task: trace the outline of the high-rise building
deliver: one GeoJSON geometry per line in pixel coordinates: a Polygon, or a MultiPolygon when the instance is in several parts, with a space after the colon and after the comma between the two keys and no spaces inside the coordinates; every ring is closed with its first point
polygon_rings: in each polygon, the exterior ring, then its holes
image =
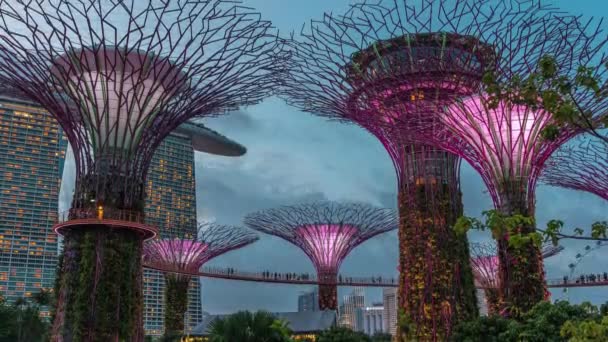
{"type": "Polygon", "coordinates": [[[483,289],[477,289],[476,291],[476,295],[479,308],[479,312],[481,316],[487,316],[488,314],[488,310],[486,298],[485,294],[483,289]]]}
{"type": "MultiPolygon", "coordinates": [[[[145,210],[147,223],[158,227],[161,237],[169,238],[181,234],[190,233],[196,236],[197,230],[196,194],[194,162],[194,151],[199,151],[214,154],[237,156],[245,153],[245,148],[221,135],[201,125],[188,123],[181,126],[163,141],[157,149],[153,158],[147,180],[146,189],[147,196],[145,210]]],[[[144,270],[144,327],[147,335],[156,336],[163,334],[164,330],[164,297],[165,281],[162,273],[152,270],[144,270]]],[[[190,284],[188,309],[185,314],[185,323],[187,330],[191,330],[203,320],[202,314],[200,284],[198,279],[193,279],[190,284]]]]}
{"type": "Polygon", "coordinates": [[[315,311],[319,311],[319,299],[318,288],[316,288],[309,292],[303,293],[298,296],[298,312],[315,311]]]}
{"type": "Polygon", "coordinates": [[[397,325],[398,320],[397,299],[397,288],[387,288],[383,290],[384,324],[385,332],[386,332],[394,336],[396,335],[397,325]]]}
{"type": "MultiPolygon", "coordinates": [[[[21,297],[28,297],[42,289],[53,289],[58,257],[57,235],[51,230],[58,217],[58,199],[67,143],[56,120],[36,105],[9,93],[2,89],[0,93],[0,292],[9,302],[21,297]]],[[[42,315],[49,316],[49,311],[43,307],[42,315]]]]}
{"type": "Polygon", "coordinates": [[[362,288],[355,288],[350,294],[343,297],[343,301],[341,305],[339,311],[339,325],[344,326],[356,331],[363,331],[363,320],[361,314],[358,320],[357,317],[357,310],[364,307],[365,303],[364,292],[362,288]]]}
{"type": "Polygon", "coordinates": [[[362,331],[366,334],[371,336],[376,334],[385,332],[384,325],[384,308],[383,303],[373,303],[372,306],[366,307],[359,309],[362,315],[363,325],[363,329],[362,331]]]}

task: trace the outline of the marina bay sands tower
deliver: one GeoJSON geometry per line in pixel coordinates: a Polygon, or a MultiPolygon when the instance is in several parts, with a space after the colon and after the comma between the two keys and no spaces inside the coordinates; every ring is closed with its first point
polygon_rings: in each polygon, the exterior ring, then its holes
{"type": "MultiPolygon", "coordinates": [[[[237,143],[201,125],[186,123],[181,126],[163,141],[155,153],[146,185],[146,190],[150,195],[146,200],[145,212],[150,222],[160,228],[160,235],[164,238],[170,238],[188,232],[197,234],[194,155],[194,151],[227,156],[239,156],[245,153],[246,149],[237,143]]],[[[144,270],[144,327],[147,335],[157,336],[163,334],[164,300],[163,300],[165,280],[161,272],[150,270],[144,270]]],[[[189,290],[189,302],[185,320],[186,327],[191,329],[202,320],[202,313],[199,281],[192,281],[189,290]]]]}
{"type": "MultiPolygon", "coordinates": [[[[51,228],[58,219],[58,200],[64,166],[65,153],[68,143],[55,119],[36,104],[8,89],[0,87],[0,292],[10,303],[18,298],[27,298],[41,289],[53,289],[58,259],[58,238],[51,228]]],[[[200,124],[185,123],[165,139],[156,151],[146,183],[146,191],[151,194],[146,201],[145,211],[150,223],[160,228],[160,235],[166,237],[188,231],[197,232],[194,151],[225,156],[239,156],[247,152],[244,147],[200,124]]],[[[144,276],[144,324],[147,335],[159,335],[163,334],[164,292],[164,278],[159,272],[146,270],[144,276]]],[[[186,315],[187,326],[192,327],[202,319],[199,282],[193,281],[190,289],[188,311],[186,315]]],[[[49,310],[43,308],[42,315],[50,316],[49,310]]]]}

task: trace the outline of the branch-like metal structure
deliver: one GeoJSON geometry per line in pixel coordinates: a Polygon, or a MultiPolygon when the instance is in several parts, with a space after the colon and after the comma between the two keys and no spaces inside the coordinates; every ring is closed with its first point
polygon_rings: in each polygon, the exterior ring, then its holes
{"type": "Polygon", "coordinates": [[[197,237],[190,234],[175,238],[148,241],[144,246],[143,261],[145,266],[165,272],[165,313],[164,318],[165,336],[169,337],[177,335],[184,331],[184,317],[188,303],[188,290],[191,278],[191,274],[199,271],[203,264],[217,256],[233,250],[238,249],[254,242],[258,239],[256,234],[243,228],[206,223],[199,225],[197,237]]]}
{"type": "Polygon", "coordinates": [[[73,207],[89,206],[114,201],[123,206],[132,207],[141,199],[146,171],[156,147],[171,131],[190,118],[215,116],[231,109],[256,103],[269,94],[276,74],[281,69],[279,45],[272,35],[270,22],[261,20],[259,15],[237,1],[213,0],[177,1],[157,0],[146,2],[109,0],[105,1],[96,0],[16,2],[2,0],[0,14],[0,80],[41,105],[59,121],[74,150],[77,172],[77,184],[73,207]],[[108,180],[99,179],[104,174],[108,180]]]}
{"type": "Polygon", "coordinates": [[[0,0],[0,82],[41,106],[57,119],[72,147],[76,164],[76,187],[68,221],[57,225],[54,230],[66,237],[63,267],[56,291],[58,298],[53,328],[53,340],[143,340],[141,272],[142,239],[154,237],[157,230],[147,226],[143,215],[145,180],[155,149],[170,132],[192,117],[208,117],[258,102],[270,93],[276,77],[283,70],[281,44],[277,41],[270,23],[261,19],[259,14],[233,0],[153,1],[117,0],[57,0],[23,1],[0,0]],[[112,297],[111,305],[100,304],[112,297]],[[117,277],[111,270],[123,270],[117,277]]]}
{"type": "MultiPolygon", "coordinates": [[[[495,103],[489,100],[481,81],[488,72],[493,72],[499,82],[516,77],[525,77],[536,70],[541,58],[548,54],[554,56],[561,75],[576,73],[577,66],[589,64],[601,51],[606,39],[599,42],[593,38],[602,31],[592,22],[583,22],[577,17],[565,15],[536,1],[505,1],[492,4],[485,1],[423,1],[418,4],[406,0],[354,6],[346,15],[338,17],[327,15],[320,21],[312,22],[309,30],[301,34],[300,42],[294,43],[291,75],[286,83],[285,94],[291,103],[305,110],[341,120],[353,121],[379,135],[392,130],[413,140],[436,146],[464,158],[481,174],[498,209],[505,215],[534,215],[534,191],[537,179],[545,161],[555,149],[580,131],[577,127],[565,128],[555,140],[542,139],[541,132],[553,122],[552,116],[540,108],[507,101],[495,103]]],[[[512,274],[503,273],[506,301],[514,316],[524,312],[544,297],[545,287],[540,251],[529,243],[521,257],[530,261],[519,265],[527,270],[519,272],[513,265],[501,269],[513,270],[512,274]]],[[[534,227],[522,227],[521,233],[528,234],[534,227]]],[[[500,248],[508,248],[505,235],[500,248]]]]}
{"type": "Polygon", "coordinates": [[[541,181],[549,185],[567,188],[575,190],[590,192],[608,201],[608,145],[602,141],[588,136],[583,137],[585,138],[577,139],[569,144],[563,146],[551,155],[541,176],[541,181]]]}
{"type": "Polygon", "coordinates": [[[143,262],[145,266],[165,272],[169,275],[179,276],[179,272],[196,272],[208,261],[220,255],[246,246],[258,240],[258,236],[249,230],[234,226],[229,226],[212,223],[201,223],[198,227],[198,232],[196,237],[189,233],[179,237],[147,241],[144,245],[143,262]]]}
{"type": "Polygon", "coordinates": [[[393,210],[376,208],[365,204],[342,204],[331,202],[315,203],[281,207],[248,214],[244,221],[247,226],[258,231],[279,237],[299,247],[312,261],[317,271],[319,283],[319,305],[321,310],[329,309],[337,310],[337,277],[340,265],[344,259],[356,246],[377,235],[397,228],[397,221],[396,214],[393,210]]]}
{"type": "MultiPolygon", "coordinates": [[[[487,308],[489,315],[500,314],[503,306],[501,302],[500,289],[501,291],[500,276],[499,272],[500,268],[497,244],[494,242],[488,242],[484,243],[471,243],[471,264],[475,278],[476,286],[483,289],[487,308]]],[[[560,253],[565,248],[561,245],[555,246],[549,242],[543,244],[541,249],[543,259],[547,259],[560,253]]]]}
{"type": "MultiPolygon", "coordinates": [[[[468,318],[452,305],[461,301],[432,284],[451,284],[457,273],[445,274],[449,281],[431,278],[426,270],[416,271],[415,262],[421,265],[424,261],[415,261],[425,243],[432,247],[436,240],[448,241],[447,245],[461,246],[451,254],[465,255],[459,264],[468,265],[468,248],[464,240],[446,233],[451,224],[450,215],[462,208],[458,201],[453,209],[430,204],[425,207],[424,203],[438,203],[439,198],[459,198],[457,177],[445,177],[436,183],[446,187],[440,191],[438,186],[429,186],[432,182],[416,183],[416,179],[430,179],[457,173],[457,166],[446,167],[450,159],[458,161],[444,152],[441,163],[422,160],[407,162],[408,153],[422,149],[432,151],[431,145],[443,148],[437,141],[436,125],[443,126],[443,119],[436,114],[459,98],[469,96],[479,91],[485,72],[496,69],[500,63],[511,63],[519,67],[529,66],[517,58],[501,61],[505,56],[495,47],[500,44],[516,44],[527,41],[528,34],[543,26],[552,31],[567,24],[570,18],[556,15],[552,8],[542,5],[537,1],[513,1],[489,2],[480,0],[434,1],[395,0],[355,5],[344,15],[327,14],[302,31],[299,37],[289,41],[292,57],[288,63],[290,75],[284,82],[283,94],[289,103],[305,111],[339,121],[354,122],[374,134],[386,147],[393,161],[400,187],[400,263],[404,271],[401,275],[400,304],[415,326],[413,339],[447,339],[453,321],[468,318]],[[412,220],[407,212],[412,209],[417,212],[418,220],[412,220]],[[420,234],[430,224],[432,233],[420,234]],[[423,314],[430,304],[433,308],[430,315],[423,314]],[[413,283],[413,279],[425,279],[422,284],[413,283]],[[417,168],[417,175],[410,177],[412,168],[417,168]],[[441,213],[445,218],[436,219],[441,213]]],[[[520,55],[537,53],[521,43],[520,55]]],[[[473,307],[474,296],[464,294],[473,307]]],[[[427,251],[426,255],[437,255],[438,251],[427,251]]],[[[473,308],[462,312],[477,311],[473,308]]]]}

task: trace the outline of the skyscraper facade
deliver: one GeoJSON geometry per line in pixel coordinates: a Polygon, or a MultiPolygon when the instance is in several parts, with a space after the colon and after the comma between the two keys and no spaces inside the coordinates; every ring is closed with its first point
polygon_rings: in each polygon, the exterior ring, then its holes
{"type": "MultiPolygon", "coordinates": [[[[156,151],[151,166],[147,179],[146,190],[147,196],[145,210],[147,223],[159,227],[161,237],[169,237],[184,233],[190,233],[196,236],[197,224],[194,166],[194,151],[190,137],[184,134],[174,133],[166,138],[156,151]]],[[[144,274],[144,325],[147,335],[161,335],[164,331],[164,299],[165,279],[161,272],[145,269],[144,274]]],[[[195,279],[190,282],[189,295],[189,303],[185,321],[186,327],[192,328],[202,320],[202,313],[199,280],[195,279]]]]}
{"type": "Polygon", "coordinates": [[[366,334],[371,336],[385,331],[384,326],[384,318],[383,320],[384,312],[384,308],[383,303],[374,303],[372,306],[361,308],[360,311],[363,317],[363,332],[366,334]]]}
{"type": "Polygon", "coordinates": [[[393,336],[397,335],[396,334],[398,318],[397,301],[397,288],[387,288],[383,290],[384,323],[385,331],[393,336]]]}
{"type": "Polygon", "coordinates": [[[361,314],[358,315],[358,309],[363,308],[365,304],[364,292],[362,288],[355,288],[350,294],[343,297],[343,302],[340,306],[339,319],[339,325],[344,326],[356,331],[363,331],[363,318],[361,314]]]}
{"type": "MultiPolygon", "coordinates": [[[[146,222],[159,228],[161,238],[169,238],[186,234],[191,234],[196,238],[197,231],[196,192],[194,158],[194,152],[197,151],[227,156],[239,156],[245,153],[246,149],[242,146],[215,132],[199,124],[186,123],[181,126],[165,139],[155,152],[147,179],[146,188],[147,199],[145,208],[146,222]]],[[[144,327],[147,335],[156,336],[164,334],[164,299],[165,279],[161,272],[145,269],[144,274],[144,327]]],[[[184,314],[187,333],[203,320],[202,313],[200,283],[198,279],[194,279],[190,282],[188,311],[184,314]]]]}
{"type": "MultiPolygon", "coordinates": [[[[48,290],[53,289],[58,257],[58,247],[57,236],[52,229],[58,218],[58,200],[67,143],[56,120],[36,105],[9,94],[0,88],[0,292],[9,302],[21,297],[27,298],[43,289],[48,290]]],[[[44,308],[40,311],[43,316],[49,316],[49,310],[44,308]]]]}
{"type": "Polygon", "coordinates": [[[315,311],[319,311],[319,307],[318,288],[316,288],[309,292],[303,293],[298,296],[298,312],[315,311]]]}

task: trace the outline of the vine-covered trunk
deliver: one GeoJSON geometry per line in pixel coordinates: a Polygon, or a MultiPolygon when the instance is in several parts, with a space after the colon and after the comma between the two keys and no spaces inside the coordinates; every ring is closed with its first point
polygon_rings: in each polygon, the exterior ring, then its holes
{"type": "Polygon", "coordinates": [[[62,264],[58,279],[57,303],[52,331],[52,341],[143,341],[142,317],[141,315],[143,302],[141,253],[142,245],[141,237],[135,232],[124,229],[111,229],[104,225],[89,225],[74,229],[66,234],[62,264]]]}
{"type": "Polygon", "coordinates": [[[399,307],[402,313],[400,319],[399,334],[408,340],[425,341],[447,341],[454,323],[472,318],[478,315],[477,301],[470,259],[467,236],[456,234],[453,226],[462,211],[455,157],[439,151],[432,151],[423,157],[417,153],[415,162],[410,160],[410,176],[399,193],[399,206],[400,222],[398,235],[400,251],[399,258],[400,272],[399,295],[399,307]],[[437,174],[426,173],[439,170],[444,171],[437,174]]]}
{"type": "Polygon", "coordinates": [[[337,310],[338,306],[337,297],[337,284],[329,284],[319,283],[318,287],[319,291],[319,308],[321,311],[326,310],[337,310]]]}
{"type": "Polygon", "coordinates": [[[484,288],[484,294],[488,312],[488,316],[491,316],[500,314],[500,310],[501,306],[499,289],[495,288],[484,288]]]}
{"type": "Polygon", "coordinates": [[[190,280],[190,276],[185,276],[173,274],[167,274],[165,277],[166,288],[165,286],[165,313],[164,317],[165,331],[165,337],[171,337],[180,336],[183,334],[185,325],[185,315],[188,308],[188,291],[190,280]]]}
{"type": "MultiPolygon", "coordinates": [[[[531,225],[523,225],[510,232],[506,232],[498,241],[499,266],[501,290],[501,299],[504,304],[504,313],[515,318],[530,310],[534,305],[546,298],[547,290],[545,280],[544,268],[541,247],[531,239],[523,239],[521,245],[514,246],[508,242],[512,234],[521,234],[525,237],[529,234],[535,232],[535,227],[531,225]]],[[[534,218],[534,209],[528,198],[525,188],[513,185],[506,188],[513,190],[506,192],[502,198],[503,205],[498,209],[502,215],[509,216],[520,214],[527,217],[534,218]]]]}

